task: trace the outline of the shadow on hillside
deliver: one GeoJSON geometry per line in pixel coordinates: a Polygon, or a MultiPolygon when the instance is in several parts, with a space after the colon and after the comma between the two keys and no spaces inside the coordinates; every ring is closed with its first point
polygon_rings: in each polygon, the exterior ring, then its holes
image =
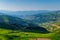
{"type": "Polygon", "coordinates": [[[33,25],[29,24],[29,26],[18,25],[16,24],[12,24],[0,23],[0,28],[12,30],[17,30],[25,32],[29,32],[38,33],[49,33],[49,31],[42,27],[36,26],[38,25],[33,25]]]}

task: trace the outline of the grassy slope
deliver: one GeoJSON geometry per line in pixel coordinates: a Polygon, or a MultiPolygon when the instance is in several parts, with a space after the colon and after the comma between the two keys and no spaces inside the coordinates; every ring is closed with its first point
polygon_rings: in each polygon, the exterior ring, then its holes
{"type": "MultiPolygon", "coordinates": [[[[5,29],[0,29],[0,40],[29,40],[29,38],[49,38],[53,40],[60,40],[60,31],[58,30],[52,33],[45,34],[37,33],[25,32],[21,32],[17,30],[14,31],[5,29]]],[[[56,24],[60,24],[60,23],[54,23],[56,24]]]]}
{"type": "Polygon", "coordinates": [[[28,40],[30,38],[49,38],[53,37],[55,33],[43,34],[38,33],[34,33],[22,32],[9,30],[4,29],[0,29],[0,40],[28,40]]]}
{"type": "Polygon", "coordinates": [[[24,39],[28,40],[28,38],[51,38],[49,37],[53,34],[43,34],[37,33],[33,33],[29,32],[31,33],[25,32],[21,32],[9,30],[4,29],[0,29],[0,39],[5,40],[10,40],[8,39],[13,40],[18,40],[16,39],[20,40],[23,39],[21,40],[26,40],[24,39]]]}

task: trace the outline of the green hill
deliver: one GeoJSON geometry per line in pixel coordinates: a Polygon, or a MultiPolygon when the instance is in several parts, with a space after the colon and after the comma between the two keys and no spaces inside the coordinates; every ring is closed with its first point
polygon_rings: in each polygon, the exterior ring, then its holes
{"type": "Polygon", "coordinates": [[[52,40],[60,40],[60,11],[54,11],[46,13],[41,14],[43,13],[39,14],[33,15],[28,16],[23,19],[20,18],[7,15],[0,15],[0,40],[29,40],[31,38],[48,38],[52,40]]]}
{"type": "Polygon", "coordinates": [[[0,24],[0,28],[13,30],[17,30],[27,32],[33,32],[44,33],[48,33],[49,31],[44,28],[39,26],[32,23],[27,23],[29,22],[23,19],[11,16],[5,15],[0,15],[0,21],[1,19],[0,24]]]}

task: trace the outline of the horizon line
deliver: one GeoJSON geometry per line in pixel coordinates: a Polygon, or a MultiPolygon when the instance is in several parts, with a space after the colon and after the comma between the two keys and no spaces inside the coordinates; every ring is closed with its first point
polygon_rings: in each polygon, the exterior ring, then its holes
{"type": "MultiPolygon", "coordinates": [[[[39,11],[39,9],[37,10],[0,10],[1,11],[39,11]]],[[[49,10],[47,8],[46,11],[60,11],[58,10],[49,10]]],[[[40,11],[42,11],[46,9],[40,9],[40,11]]]]}

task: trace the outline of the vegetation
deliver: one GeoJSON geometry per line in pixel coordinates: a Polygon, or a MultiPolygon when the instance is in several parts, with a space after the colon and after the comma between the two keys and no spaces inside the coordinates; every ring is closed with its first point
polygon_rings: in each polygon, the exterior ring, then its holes
{"type": "Polygon", "coordinates": [[[50,34],[45,34],[37,33],[25,32],[13,31],[12,30],[0,29],[0,39],[3,40],[18,40],[16,39],[21,40],[29,40],[29,38],[48,38],[52,35],[50,34]]]}
{"type": "Polygon", "coordinates": [[[0,40],[29,40],[31,38],[48,38],[52,40],[60,40],[60,31],[58,31],[51,33],[46,34],[38,33],[26,32],[21,32],[17,30],[14,31],[5,29],[0,29],[0,40]]]}
{"type": "Polygon", "coordinates": [[[29,40],[31,38],[48,38],[52,40],[60,40],[60,29],[59,31],[60,27],[60,11],[56,11],[52,12],[46,13],[34,15],[30,15],[28,18],[26,17],[23,19],[20,18],[7,15],[0,15],[0,40],[29,40]],[[30,19],[30,17],[31,17],[31,18],[30,19]],[[26,19],[25,20],[25,18],[26,18],[26,19]]]}

